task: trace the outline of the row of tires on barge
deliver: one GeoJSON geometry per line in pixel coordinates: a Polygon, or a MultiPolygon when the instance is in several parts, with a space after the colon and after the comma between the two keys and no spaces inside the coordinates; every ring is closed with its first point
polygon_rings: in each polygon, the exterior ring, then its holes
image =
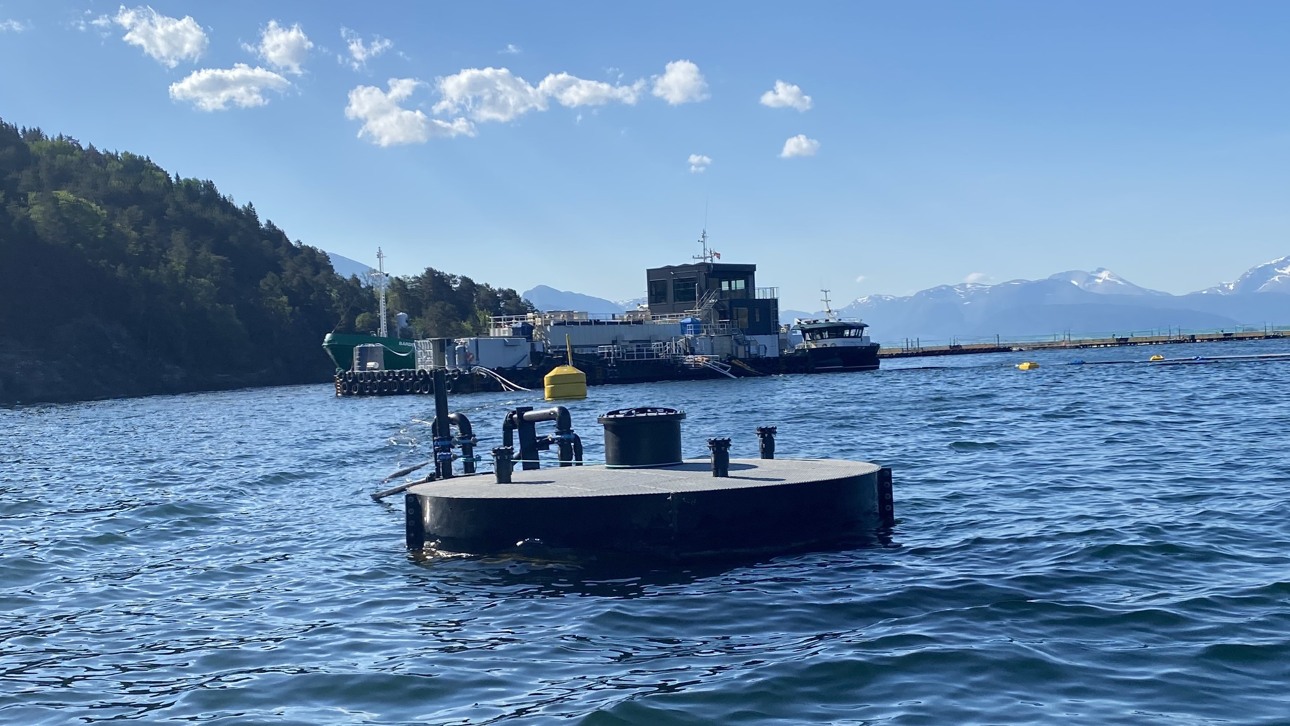
{"type": "MultiPolygon", "coordinates": [[[[417,394],[429,394],[434,392],[433,375],[429,370],[400,369],[396,370],[364,371],[340,371],[334,375],[335,395],[339,397],[358,396],[379,396],[417,394]]],[[[463,370],[446,371],[445,381],[448,393],[469,393],[483,391],[501,390],[501,386],[484,376],[474,376],[463,370]]]]}

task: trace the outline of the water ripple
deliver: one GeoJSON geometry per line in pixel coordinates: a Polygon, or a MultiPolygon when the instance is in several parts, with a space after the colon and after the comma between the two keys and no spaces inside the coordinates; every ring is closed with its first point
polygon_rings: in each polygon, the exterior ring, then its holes
{"type": "MultiPolygon", "coordinates": [[[[431,402],[423,398],[335,399],[323,385],[0,410],[0,572],[0,722],[29,724],[133,720],[215,723],[486,723],[566,719],[588,724],[801,723],[1283,723],[1290,659],[1290,458],[1281,444],[1290,366],[1274,364],[1064,366],[1075,354],[1027,352],[1042,357],[1038,371],[1016,371],[1016,353],[950,360],[933,369],[898,361],[876,373],[593,388],[588,399],[570,405],[591,459],[604,454],[594,415],[630,405],[669,405],[687,410],[684,435],[697,455],[706,437],[730,436],[734,457],[757,456],[756,425],[777,425],[783,455],[864,458],[895,467],[898,522],[892,547],[861,546],[752,561],[664,568],[617,562],[410,556],[402,550],[402,506],[366,498],[388,472],[425,460],[431,402]]],[[[456,399],[487,447],[497,445],[501,418],[510,407],[538,403],[518,393],[456,399]]],[[[1284,343],[1232,344],[1232,352],[1282,352],[1284,343]]],[[[1125,350],[1081,352],[1087,361],[1118,359],[1125,350]]]]}

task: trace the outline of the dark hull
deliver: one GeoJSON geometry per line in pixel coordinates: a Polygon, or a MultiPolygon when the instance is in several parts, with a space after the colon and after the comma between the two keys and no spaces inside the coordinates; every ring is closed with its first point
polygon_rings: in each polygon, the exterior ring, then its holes
{"type": "Polygon", "coordinates": [[[878,351],[880,347],[875,344],[866,346],[847,346],[812,348],[795,351],[792,357],[805,359],[806,370],[800,372],[845,372],[877,369],[879,365],[878,351]]]}
{"type": "MultiPolygon", "coordinates": [[[[574,365],[586,374],[588,385],[623,384],[753,377],[769,375],[828,373],[874,370],[879,369],[878,345],[817,350],[799,350],[777,358],[732,359],[724,362],[729,375],[713,368],[691,365],[668,359],[656,359],[607,362],[597,358],[574,357],[574,365]]],[[[335,378],[337,396],[431,393],[428,373],[424,371],[398,370],[366,373],[340,372],[335,378]]],[[[516,369],[497,369],[494,373],[512,384],[535,390],[543,389],[545,375],[566,362],[563,357],[550,357],[533,366],[516,369]]],[[[495,392],[505,390],[504,385],[494,376],[460,371],[448,371],[449,393],[495,392]]]]}

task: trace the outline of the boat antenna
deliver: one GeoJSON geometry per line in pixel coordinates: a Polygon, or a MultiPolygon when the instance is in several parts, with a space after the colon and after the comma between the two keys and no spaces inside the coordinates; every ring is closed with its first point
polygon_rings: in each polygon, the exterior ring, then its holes
{"type": "Polygon", "coordinates": [[[379,315],[379,326],[378,335],[383,338],[388,336],[386,306],[387,302],[386,293],[388,285],[388,278],[385,274],[383,264],[384,256],[382,250],[378,246],[378,270],[369,271],[368,276],[371,283],[377,291],[379,303],[378,311],[379,315]]]}
{"type": "Polygon", "coordinates": [[[823,296],[822,301],[824,304],[824,312],[827,319],[832,319],[836,318],[836,314],[832,311],[828,293],[831,291],[827,289],[822,289],[823,296]]]}
{"type": "Polygon", "coordinates": [[[709,249],[706,242],[706,228],[705,226],[698,241],[701,245],[702,249],[701,255],[692,257],[692,259],[710,263],[715,259],[719,260],[721,256],[719,252],[709,249]]]}

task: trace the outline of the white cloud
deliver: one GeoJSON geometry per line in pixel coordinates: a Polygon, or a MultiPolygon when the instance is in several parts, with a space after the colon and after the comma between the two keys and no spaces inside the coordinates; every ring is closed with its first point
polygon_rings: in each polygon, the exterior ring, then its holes
{"type": "Polygon", "coordinates": [[[522,51],[522,49],[514,44],[507,44],[507,46],[499,52],[499,54],[516,55],[520,54],[522,51]]]}
{"type": "Polygon", "coordinates": [[[435,83],[442,99],[432,108],[437,115],[463,113],[476,122],[508,122],[530,112],[547,110],[551,101],[568,108],[605,105],[611,103],[635,104],[646,86],[643,80],[627,86],[583,79],[566,73],[550,74],[535,86],[505,68],[465,69],[456,74],[438,78],[435,83]]]}
{"type": "Polygon", "coordinates": [[[801,156],[814,156],[820,147],[820,142],[809,138],[804,135],[800,134],[786,140],[780,155],[781,158],[789,158],[801,156]]]}
{"type": "Polygon", "coordinates": [[[712,159],[706,155],[692,154],[688,158],[688,162],[690,166],[690,173],[695,174],[704,172],[712,164],[712,159]]]}
{"type": "Polygon", "coordinates": [[[687,59],[667,63],[663,76],[655,76],[652,91],[653,95],[662,99],[671,105],[701,101],[708,98],[706,82],[697,65],[687,59]]]}
{"type": "Polygon", "coordinates": [[[465,69],[454,75],[437,78],[436,84],[442,98],[432,109],[437,114],[463,113],[478,122],[508,122],[531,111],[547,109],[547,98],[522,78],[512,74],[508,68],[489,68],[480,69],[465,69]]]}
{"type": "Polygon", "coordinates": [[[343,26],[340,32],[342,37],[346,42],[350,60],[349,65],[356,70],[362,69],[368,61],[382,54],[393,47],[393,42],[380,36],[375,36],[370,44],[365,43],[357,33],[343,26]]]}
{"type": "Polygon", "coordinates": [[[984,284],[991,278],[988,274],[980,272],[972,272],[965,277],[964,282],[972,284],[984,284]]]}
{"type": "Polygon", "coordinates": [[[858,275],[855,279],[855,283],[860,283],[864,281],[867,277],[863,275],[858,275]]]}
{"type": "MultiPolygon", "coordinates": [[[[412,79],[391,79],[388,93],[371,86],[360,86],[350,92],[346,116],[364,121],[360,136],[370,138],[380,146],[423,142],[435,136],[475,135],[475,123],[514,121],[528,113],[548,111],[554,103],[569,108],[595,107],[616,103],[635,105],[651,84],[644,79],[628,84],[583,79],[565,72],[547,75],[535,86],[506,68],[464,68],[457,73],[435,79],[433,85],[440,98],[430,109],[433,116],[454,117],[451,121],[435,119],[421,111],[405,109],[400,106],[422,82],[412,79]]],[[[686,60],[669,64],[665,77],[655,78],[654,93],[660,96],[660,88],[664,88],[669,104],[704,98],[705,85],[695,65],[686,60]]],[[[710,159],[696,155],[703,163],[690,162],[696,174],[712,163],[710,159]]],[[[580,112],[574,122],[579,123],[585,118],[580,112]]]]}
{"type": "Polygon", "coordinates": [[[19,33],[29,29],[29,26],[17,20],[8,19],[6,20],[0,20],[0,33],[9,32],[19,33]]]}
{"type": "Polygon", "coordinates": [[[110,28],[114,24],[112,18],[106,15],[101,15],[95,16],[91,10],[85,10],[82,18],[72,22],[71,26],[77,30],[84,32],[88,31],[92,28],[97,29],[106,37],[110,28]]]}
{"type": "Polygon", "coordinates": [[[760,104],[773,108],[793,108],[801,112],[809,110],[812,106],[812,100],[810,96],[805,95],[797,85],[776,80],[773,90],[765,92],[760,98],[760,104]]]}
{"type": "Polygon", "coordinates": [[[244,64],[236,64],[232,69],[203,69],[194,72],[184,79],[170,86],[169,93],[172,99],[191,102],[199,109],[207,111],[225,110],[230,105],[244,108],[262,106],[268,103],[263,92],[270,90],[282,92],[291,87],[291,83],[281,75],[259,67],[252,68],[244,64]]]}
{"type": "Polygon", "coordinates": [[[207,35],[190,15],[180,19],[161,15],[148,6],[129,9],[121,6],[113,21],[127,30],[122,39],[128,43],[140,47],[146,54],[170,68],[175,68],[181,60],[197,61],[204,52],[208,43],[207,35]]]}
{"type": "Polygon", "coordinates": [[[551,98],[565,107],[577,107],[587,105],[603,105],[616,101],[631,105],[636,103],[646,84],[642,79],[629,86],[615,85],[604,82],[581,79],[566,73],[550,74],[538,85],[537,90],[540,94],[551,98]]]}
{"type": "Polygon", "coordinates": [[[243,46],[248,50],[255,53],[274,68],[298,75],[302,73],[302,66],[314,45],[297,23],[288,28],[280,27],[276,20],[270,20],[267,26],[262,30],[260,43],[257,47],[243,46]]]}
{"type": "Polygon", "coordinates": [[[362,138],[366,137],[379,146],[387,146],[418,143],[424,143],[433,137],[474,136],[474,126],[464,118],[455,118],[451,122],[429,118],[422,111],[406,109],[398,105],[411,95],[423,83],[415,79],[390,79],[388,93],[371,86],[359,86],[350,91],[345,112],[347,118],[363,121],[358,136],[362,138]]]}

